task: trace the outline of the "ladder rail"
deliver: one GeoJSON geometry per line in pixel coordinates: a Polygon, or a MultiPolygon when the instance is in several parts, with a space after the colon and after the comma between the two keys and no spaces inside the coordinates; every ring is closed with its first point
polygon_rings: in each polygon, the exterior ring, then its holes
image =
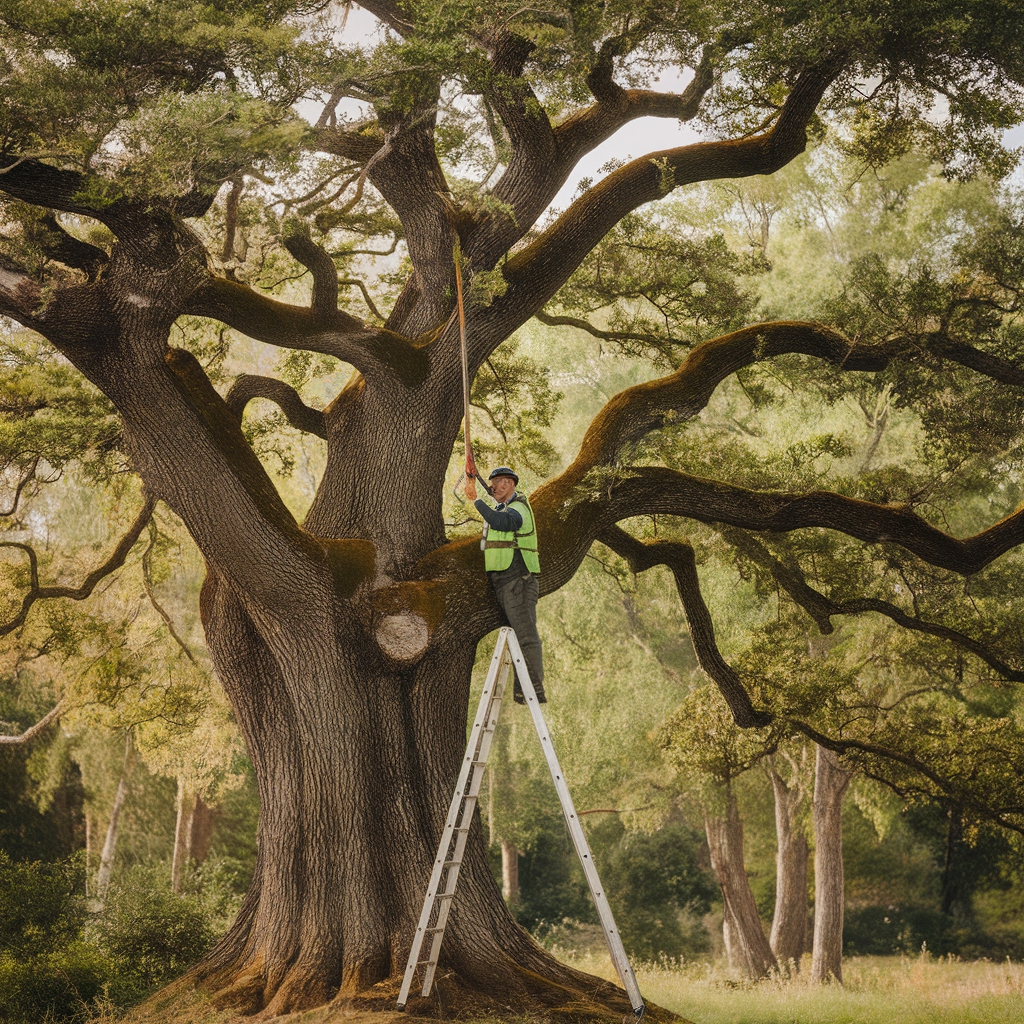
{"type": "MultiPolygon", "coordinates": [[[[474,769],[482,732],[489,725],[493,733],[491,709],[492,699],[501,674],[501,690],[504,690],[509,668],[501,673],[504,651],[503,644],[496,649],[486,678],[474,723],[444,828],[436,859],[432,869],[423,906],[407,963],[397,1007],[403,1008],[407,1003],[423,943],[426,935],[451,842],[463,803],[470,774],[474,769]]],[[[435,940],[443,936],[443,932],[434,932],[435,940]]],[[[468,833],[458,833],[462,838],[468,833]]],[[[430,958],[436,960],[436,955],[430,958]]]]}
{"type": "Polygon", "coordinates": [[[645,1005],[596,869],[588,842],[580,824],[578,816],[550,737],[546,723],[516,635],[510,628],[506,641],[511,652],[513,663],[541,744],[576,852],[584,871],[600,920],[613,965],[628,996],[635,1016],[639,1019],[645,1013],[645,1005]]]}

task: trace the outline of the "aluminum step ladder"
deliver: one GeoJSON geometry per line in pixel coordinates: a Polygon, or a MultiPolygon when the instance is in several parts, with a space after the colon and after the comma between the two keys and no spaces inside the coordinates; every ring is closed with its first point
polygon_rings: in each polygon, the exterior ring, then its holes
{"type": "Polygon", "coordinates": [[[467,841],[510,672],[513,665],[537,731],[574,846],[587,879],[613,963],[638,1021],[644,1015],[645,1005],[626,954],[561,769],[515,632],[507,626],[500,630],[429,881],[418,925],[412,944],[397,1005],[400,1010],[406,1006],[417,971],[422,969],[421,996],[428,997],[433,985],[440,949],[455,893],[467,841]],[[427,955],[421,959],[424,943],[430,938],[427,955]]]}

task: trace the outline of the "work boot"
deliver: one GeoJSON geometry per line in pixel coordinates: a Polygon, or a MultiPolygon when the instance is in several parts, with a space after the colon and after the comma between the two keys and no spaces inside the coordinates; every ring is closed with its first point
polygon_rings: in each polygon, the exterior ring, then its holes
{"type": "Polygon", "coordinates": [[[513,698],[515,703],[525,705],[526,699],[518,679],[519,678],[515,678],[514,685],[513,698]]]}
{"type": "Polygon", "coordinates": [[[543,686],[536,686],[535,691],[537,696],[538,702],[542,704],[547,702],[546,695],[543,686]]]}

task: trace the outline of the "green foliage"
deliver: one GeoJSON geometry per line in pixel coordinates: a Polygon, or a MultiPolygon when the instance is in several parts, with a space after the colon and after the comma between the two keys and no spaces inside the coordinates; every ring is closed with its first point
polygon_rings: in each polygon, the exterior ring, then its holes
{"type": "Polygon", "coordinates": [[[592,845],[600,861],[602,882],[607,891],[623,942],[631,956],[644,960],[654,960],[660,957],[689,957],[709,951],[710,945],[707,933],[699,923],[718,896],[718,887],[711,873],[702,862],[704,841],[702,832],[682,823],[670,823],[653,832],[627,832],[618,816],[610,816],[592,832],[592,845]]]}
{"type": "Polygon", "coordinates": [[[171,892],[167,865],[140,865],[118,874],[95,925],[97,945],[128,973],[122,985],[121,998],[136,998],[178,976],[202,957],[226,928],[238,906],[238,899],[232,890],[231,879],[211,863],[193,876],[182,893],[171,892]]]}
{"type": "Polygon", "coordinates": [[[30,957],[51,952],[78,937],[85,919],[85,906],[80,894],[84,877],[84,865],[81,858],[57,863],[12,861],[5,851],[0,852],[0,953],[17,957],[30,957]]]}

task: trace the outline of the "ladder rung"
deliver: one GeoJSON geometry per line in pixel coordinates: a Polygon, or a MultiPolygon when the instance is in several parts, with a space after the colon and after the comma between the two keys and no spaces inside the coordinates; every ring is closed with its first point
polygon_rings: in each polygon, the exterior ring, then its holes
{"type": "Polygon", "coordinates": [[[463,861],[460,859],[456,860],[448,860],[444,862],[443,867],[448,867],[460,865],[463,861]]]}
{"type": "Polygon", "coordinates": [[[437,961],[433,960],[424,960],[420,961],[417,961],[416,967],[425,966],[436,965],[437,961]]]}

